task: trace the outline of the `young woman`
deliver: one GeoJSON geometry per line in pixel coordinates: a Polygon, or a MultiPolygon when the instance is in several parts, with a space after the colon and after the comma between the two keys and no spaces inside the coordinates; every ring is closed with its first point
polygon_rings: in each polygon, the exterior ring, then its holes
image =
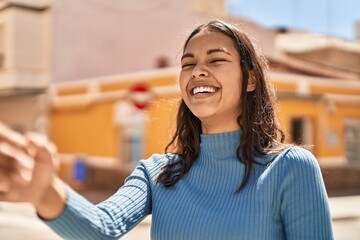
{"type": "Polygon", "coordinates": [[[97,205],[93,205],[62,182],[56,175],[56,150],[51,144],[34,135],[19,136],[3,126],[0,130],[2,142],[0,149],[1,200],[33,202],[39,216],[44,222],[65,239],[116,239],[127,232],[148,215],[152,214],[151,239],[224,239],[228,240],[235,239],[333,239],[331,221],[325,188],[317,161],[311,153],[301,148],[283,145],[284,135],[277,123],[273,102],[274,97],[266,79],[266,60],[258,54],[246,35],[233,26],[221,21],[212,21],[196,28],[186,40],[181,61],[180,86],[182,98],[178,111],[176,132],[166,149],[166,154],[155,155],[141,162],[125,183],[112,197],[97,205]]]}

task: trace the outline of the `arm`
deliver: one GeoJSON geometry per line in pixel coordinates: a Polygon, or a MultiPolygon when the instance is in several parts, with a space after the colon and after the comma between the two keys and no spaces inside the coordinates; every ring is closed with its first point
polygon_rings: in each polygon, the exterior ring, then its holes
{"type": "Polygon", "coordinates": [[[141,163],[126,180],[125,184],[111,197],[98,205],[94,205],[78,194],[66,185],[67,198],[65,208],[59,217],[48,221],[44,220],[44,222],[65,239],[117,239],[131,229],[151,212],[151,197],[148,177],[144,167],[141,163]]]}
{"type": "Polygon", "coordinates": [[[149,181],[144,165],[140,165],[127,180],[125,185],[111,198],[97,206],[92,204],[64,184],[56,174],[58,162],[56,147],[43,136],[34,134],[23,136],[13,131],[0,123],[0,201],[23,202],[28,202],[34,205],[39,216],[52,228],[65,238],[72,239],[110,239],[117,238],[129,230],[151,211],[151,203],[149,181]]]}
{"type": "Polygon", "coordinates": [[[304,239],[324,240],[333,239],[332,226],[327,194],[325,188],[319,166],[314,156],[306,150],[301,148],[296,147],[288,150],[283,156],[282,162],[283,166],[282,173],[283,177],[280,192],[280,203],[281,201],[280,211],[287,239],[304,239]]]}

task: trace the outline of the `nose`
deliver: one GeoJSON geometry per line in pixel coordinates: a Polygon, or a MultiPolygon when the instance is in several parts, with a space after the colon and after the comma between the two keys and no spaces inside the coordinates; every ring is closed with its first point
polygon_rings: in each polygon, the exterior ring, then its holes
{"type": "Polygon", "coordinates": [[[208,75],[208,71],[202,67],[198,65],[193,69],[192,74],[192,78],[194,78],[207,77],[208,75]]]}

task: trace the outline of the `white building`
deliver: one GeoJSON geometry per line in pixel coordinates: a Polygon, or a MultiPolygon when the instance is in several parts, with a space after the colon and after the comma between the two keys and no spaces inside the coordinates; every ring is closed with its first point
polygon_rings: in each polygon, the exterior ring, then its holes
{"type": "MultiPolygon", "coordinates": [[[[182,45],[189,32],[197,25],[209,19],[218,18],[225,18],[233,22],[240,22],[237,18],[225,17],[224,0],[182,0],[178,1],[162,0],[140,0],[114,1],[92,0],[1,0],[0,5],[0,120],[20,131],[33,130],[46,132],[48,127],[46,123],[47,104],[45,92],[50,83],[68,81],[139,71],[168,66],[173,66],[177,64],[182,45]]],[[[256,38],[265,40],[257,43],[268,55],[272,53],[273,41],[276,31],[264,29],[250,22],[242,21],[241,25],[256,38]]]]}

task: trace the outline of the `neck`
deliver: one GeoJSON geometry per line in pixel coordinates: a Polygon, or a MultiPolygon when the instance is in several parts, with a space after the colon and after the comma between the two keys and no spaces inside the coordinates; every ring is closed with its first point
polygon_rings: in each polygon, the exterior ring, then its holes
{"type": "Polygon", "coordinates": [[[199,117],[199,118],[201,122],[202,133],[205,134],[214,134],[231,132],[240,130],[240,127],[237,121],[237,116],[240,114],[226,114],[228,115],[220,114],[216,114],[211,116],[203,117],[199,117]]]}
{"type": "Polygon", "coordinates": [[[200,148],[200,155],[206,158],[217,159],[229,157],[230,158],[236,158],[236,150],[240,143],[241,131],[233,131],[231,132],[215,134],[200,134],[201,139],[200,148]]]}
{"type": "Polygon", "coordinates": [[[219,123],[211,124],[203,122],[201,124],[202,130],[202,134],[214,134],[231,132],[240,130],[240,127],[237,122],[235,123],[217,124],[219,123]]]}

